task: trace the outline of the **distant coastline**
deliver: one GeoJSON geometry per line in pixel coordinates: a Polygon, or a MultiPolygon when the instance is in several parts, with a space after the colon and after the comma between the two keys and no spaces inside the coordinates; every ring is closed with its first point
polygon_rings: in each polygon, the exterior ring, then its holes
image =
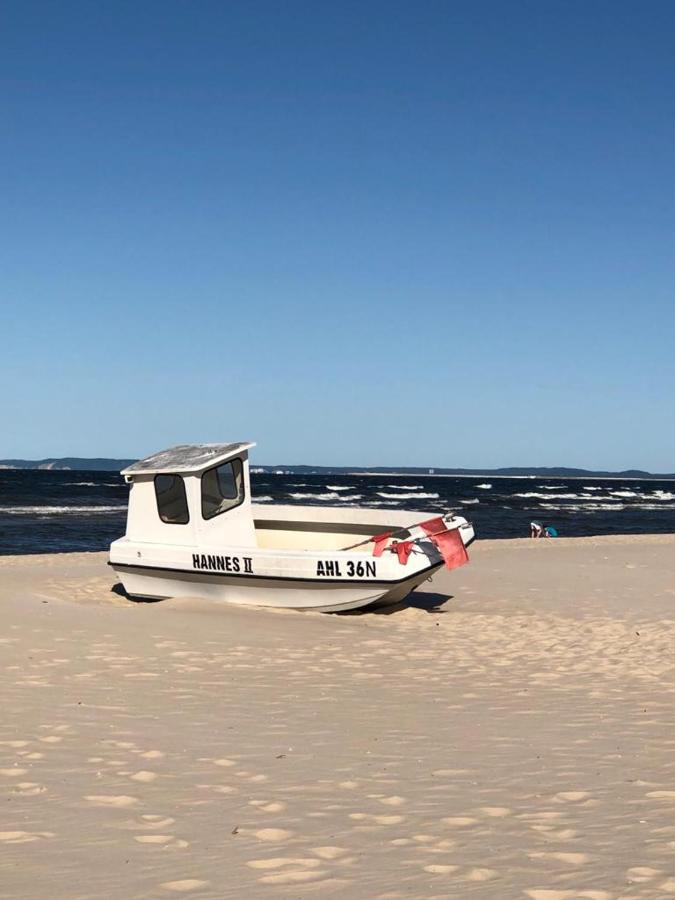
{"type": "MultiPolygon", "coordinates": [[[[295,474],[381,476],[457,477],[516,478],[601,478],[622,480],[675,479],[675,473],[655,473],[634,469],[620,471],[594,470],[565,467],[503,467],[492,469],[479,469],[432,467],[365,467],[343,466],[314,466],[304,465],[254,465],[251,469],[252,473],[270,475],[295,474]]],[[[35,460],[17,459],[0,459],[0,469],[23,470],[79,471],[119,471],[137,460],[133,459],[71,457],[35,460]]]]}

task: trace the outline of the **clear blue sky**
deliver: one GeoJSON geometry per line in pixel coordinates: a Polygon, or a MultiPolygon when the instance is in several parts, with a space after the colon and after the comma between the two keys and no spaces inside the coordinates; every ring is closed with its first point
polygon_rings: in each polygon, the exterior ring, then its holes
{"type": "Polygon", "coordinates": [[[255,461],[448,466],[549,465],[675,470],[675,4],[668,2],[207,2],[4,2],[0,11],[0,284],[2,311],[0,456],[142,455],[179,441],[257,439],[255,461]]]}

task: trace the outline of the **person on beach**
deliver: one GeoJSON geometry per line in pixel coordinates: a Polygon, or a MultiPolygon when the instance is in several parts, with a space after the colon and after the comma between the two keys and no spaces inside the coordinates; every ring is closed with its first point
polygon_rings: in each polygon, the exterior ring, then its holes
{"type": "Polygon", "coordinates": [[[530,534],[531,538],[551,538],[558,537],[558,531],[552,526],[548,526],[544,527],[541,523],[535,522],[530,522],[530,534]]]}

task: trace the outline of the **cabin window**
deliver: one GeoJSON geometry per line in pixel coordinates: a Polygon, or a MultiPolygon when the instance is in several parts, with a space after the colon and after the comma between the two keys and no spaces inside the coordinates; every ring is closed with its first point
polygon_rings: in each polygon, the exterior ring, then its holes
{"type": "Polygon", "coordinates": [[[187,524],[189,520],[189,513],[184,482],[182,476],[169,474],[162,474],[155,477],[154,482],[158,512],[162,521],[169,524],[187,524]]]}
{"type": "Polygon", "coordinates": [[[210,519],[241,504],[244,499],[244,490],[243,467],[241,459],[237,458],[207,471],[202,475],[202,514],[204,519],[210,519]]]}

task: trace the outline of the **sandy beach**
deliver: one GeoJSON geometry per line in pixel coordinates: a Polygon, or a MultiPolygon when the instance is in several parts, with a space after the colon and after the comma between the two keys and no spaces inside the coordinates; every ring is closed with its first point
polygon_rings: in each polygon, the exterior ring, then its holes
{"type": "Polygon", "coordinates": [[[133,604],[118,593],[104,554],[0,557],[2,712],[0,729],[0,898],[338,897],[353,898],[506,898],[611,900],[675,896],[675,535],[539,541],[478,541],[465,568],[437,576],[409,605],[386,614],[331,615],[253,610],[193,601],[133,604]]]}

